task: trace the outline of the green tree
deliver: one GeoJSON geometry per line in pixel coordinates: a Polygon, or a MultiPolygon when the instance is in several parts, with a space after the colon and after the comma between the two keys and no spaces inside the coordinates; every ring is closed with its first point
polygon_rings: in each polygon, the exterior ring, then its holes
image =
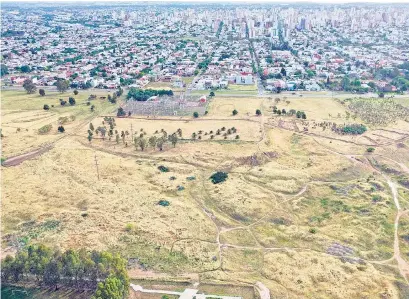
{"type": "Polygon", "coordinates": [[[194,112],[193,115],[194,118],[198,118],[199,116],[198,112],[194,112]]]}
{"type": "Polygon", "coordinates": [[[148,140],[149,145],[154,149],[155,149],[157,142],[157,137],[155,136],[151,136],[148,140]]]}
{"type": "Polygon", "coordinates": [[[350,80],[348,76],[344,76],[341,81],[341,86],[343,90],[348,91],[350,88],[350,80]]]}
{"type": "Polygon", "coordinates": [[[61,275],[64,277],[70,277],[74,278],[76,286],[78,283],[78,275],[80,270],[81,264],[79,254],[75,251],[70,249],[66,251],[65,251],[62,256],[62,260],[61,275]]]}
{"type": "Polygon", "coordinates": [[[126,116],[126,113],[122,107],[119,107],[117,112],[117,116],[120,117],[126,116]]]}
{"type": "Polygon", "coordinates": [[[259,116],[262,114],[260,109],[257,109],[256,111],[256,115],[259,116]]]}
{"type": "Polygon", "coordinates": [[[110,276],[103,282],[98,283],[98,286],[94,296],[93,295],[92,299],[123,299],[123,298],[125,294],[125,287],[121,280],[116,277],[112,276],[110,276]]]}
{"type": "Polygon", "coordinates": [[[74,90],[73,94],[74,92],[74,95],[78,95],[79,91],[78,93],[78,90],[74,90]]]}
{"type": "Polygon", "coordinates": [[[31,68],[29,66],[25,65],[24,65],[20,68],[21,72],[26,73],[27,73],[31,72],[31,68]]]}
{"type": "Polygon", "coordinates": [[[210,97],[214,97],[215,95],[215,94],[212,90],[209,95],[210,97]]]}
{"type": "Polygon", "coordinates": [[[8,67],[4,64],[1,64],[0,67],[0,76],[3,76],[9,73],[8,67]]]}
{"type": "Polygon", "coordinates": [[[233,116],[234,116],[238,114],[238,112],[235,108],[232,112],[233,116]]]}
{"type": "Polygon", "coordinates": [[[66,91],[67,89],[68,91],[69,85],[69,81],[63,79],[59,79],[58,81],[57,79],[56,86],[58,91],[62,93],[66,91]]]}
{"type": "Polygon", "coordinates": [[[76,102],[74,98],[73,97],[69,97],[69,104],[73,106],[73,104],[74,106],[76,102]]]}
{"type": "Polygon", "coordinates": [[[166,141],[167,140],[163,137],[159,137],[161,138],[158,138],[156,144],[157,148],[161,151],[163,150],[163,147],[166,141]]]}
{"type": "Polygon", "coordinates": [[[54,259],[53,258],[46,266],[44,271],[43,280],[45,284],[51,287],[55,287],[55,291],[56,290],[58,289],[58,285],[60,281],[61,277],[61,266],[60,262],[54,259]]]}
{"type": "Polygon", "coordinates": [[[30,94],[35,93],[36,89],[36,86],[31,79],[26,79],[23,83],[23,87],[29,95],[30,94]]]}
{"type": "Polygon", "coordinates": [[[45,90],[43,89],[39,89],[39,95],[41,96],[45,96],[45,90]]]}
{"type": "Polygon", "coordinates": [[[172,144],[174,148],[175,147],[178,141],[178,137],[177,137],[176,133],[172,133],[174,134],[169,135],[169,140],[172,144]]]}
{"type": "Polygon", "coordinates": [[[282,67],[280,72],[283,77],[286,77],[286,71],[284,67],[282,67]]]}
{"type": "Polygon", "coordinates": [[[140,138],[135,138],[135,146],[140,148],[143,152],[146,147],[148,142],[147,142],[146,138],[142,137],[138,137],[140,138]]]}

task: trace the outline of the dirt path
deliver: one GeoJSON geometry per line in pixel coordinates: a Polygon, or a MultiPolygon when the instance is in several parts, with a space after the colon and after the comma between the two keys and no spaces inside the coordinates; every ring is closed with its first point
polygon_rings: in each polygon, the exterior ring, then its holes
{"type": "Polygon", "coordinates": [[[259,292],[260,299],[270,299],[270,292],[268,288],[263,284],[260,282],[256,282],[255,285],[256,290],[259,292]]]}
{"type": "Polygon", "coordinates": [[[394,223],[394,259],[397,261],[399,270],[401,274],[409,285],[409,263],[402,258],[400,253],[399,238],[398,229],[399,231],[399,221],[401,216],[408,213],[409,210],[402,211],[399,203],[398,196],[397,188],[394,182],[391,181],[388,177],[384,176],[391,190],[396,207],[398,211],[394,223]]]}
{"type": "MultiPolygon", "coordinates": [[[[397,262],[400,273],[407,283],[409,284],[409,263],[401,257],[400,251],[399,240],[399,232],[398,234],[399,227],[399,223],[400,217],[408,213],[409,213],[409,210],[403,211],[402,212],[398,196],[397,186],[391,179],[370,164],[371,168],[383,176],[388,185],[391,190],[392,195],[397,212],[394,223],[394,254],[392,258],[378,263],[385,263],[394,260],[397,262]]],[[[365,155],[351,155],[340,153],[329,148],[321,144],[314,138],[313,138],[316,143],[320,145],[329,152],[343,156],[348,159],[358,162],[358,160],[354,157],[365,155]]],[[[387,159],[399,165],[402,169],[406,171],[408,170],[406,166],[389,158],[387,159]]]]}
{"type": "Polygon", "coordinates": [[[1,166],[9,167],[18,165],[24,161],[27,160],[37,157],[53,148],[53,144],[50,144],[38,149],[16,156],[9,158],[1,164],[3,165],[1,166]]]}

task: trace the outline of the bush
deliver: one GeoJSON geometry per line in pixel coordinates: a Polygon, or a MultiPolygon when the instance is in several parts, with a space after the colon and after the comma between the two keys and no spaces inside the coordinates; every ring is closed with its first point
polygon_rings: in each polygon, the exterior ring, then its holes
{"type": "Polygon", "coordinates": [[[367,152],[371,153],[375,151],[375,148],[371,147],[369,147],[368,149],[367,147],[367,152]]]}
{"type": "Polygon", "coordinates": [[[235,108],[232,112],[233,116],[234,116],[238,114],[238,112],[235,108]]]}
{"type": "Polygon", "coordinates": [[[186,178],[188,181],[192,181],[196,179],[195,176],[190,176],[186,178]]]}
{"type": "Polygon", "coordinates": [[[127,223],[125,227],[125,230],[128,232],[134,231],[135,229],[135,225],[131,223],[127,223]]]}
{"type": "Polygon", "coordinates": [[[52,126],[53,125],[50,124],[46,125],[42,127],[39,130],[38,128],[38,133],[41,134],[46,134],[51,131],[52,127],[52,126]]]}
{"type": "Polygon", "coordinates": [[[71,105],[75,105],[76,103],[75,99],[73,97],[69,97],[69,104],[71,105]]]}
{"type": "Polygon", "coordinates": [[[214,173],[211,177],[210,175],[210,178],[213,184],[217,184],[223,182],[228,178],[228,174],[224,172],[218,172],[214,173]]]}
{"type": "Polygon", "coordinates": [[[346,134],[359,135],[365,133],[367,130],[366,126],[361,124],[350,124],[352,125],[347,125],[342,128],[341,131],[346,134]]]}
{"type": "Polygon", "coordinates": [[[170,202],[166,200],[160,200],[158,203],[158,205],[160,205],[164,207],[166,207],[170,205],[170,202]]]}
{"type": "Polygon", "coordinates": [[[198,112],[194,112],[193,115],[194,118],[198,118],[199,116],[198,112]]]}
{"type": "Polygon", "coordinates": [[[259,116],[262,114],[260,109],[257,109],[256,111],[256,115],[259,116]]]}
{"type": "Polygon", "coordinates": [[[39,92],[40,96],[45,96],[45,90],[43,89],[39,89],[39,92]]]}
{"type": "Polygon", "coordinates": [[[78,93],[78,90],[74,90],[73,94],[74,92],[74,95],[78,95],[79,91],[78,93]]]}
{"type": "Polygon", "coordinates": [[[310,228],[309,231],[310,233],[315,234],[317,232],[316,228],[310,228]]]}
{"type": "Polygon", "coordinates": [[[49,110],[50,109],[49,105],[45,104],[43,107],[44,110],[49,110]]]}
{"type": "Polygon", "coordinates": [[[117,115],[118,117],[122,117],[126,116],[126,113],[122,107],[120,107],[119,109],[118,107],[117,115]]]}
{"type": "Polygon", "coordinates": [[[65,128],[63,126],[59,126],[58,129],[58,130],[60,133],[64,133],[65,132],[65,128]]]}
{"type": "Polygon", "coordinates": [[[162,165],[157,168],[162,172],[169,172],[169,169],[166,167],[162,165]]]}

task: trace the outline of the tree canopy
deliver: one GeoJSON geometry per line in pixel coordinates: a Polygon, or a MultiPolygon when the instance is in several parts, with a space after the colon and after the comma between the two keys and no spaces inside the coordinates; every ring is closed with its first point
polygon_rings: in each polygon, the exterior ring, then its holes
{"type": "Polygon", "coordinates": [[[131,88],[128,93],[127,97],[128,101],[130,99],[138,101],[145,101],[149,99],[150,97],[155,96],[162,96],[164,95],[173,96],[173,91],[171,90],[164,90],[166,89],[158,90],[154,90],[150,89],[144,90],[135,88],[131,88]]]}
{"type": "Polygon", "coordinates": [[[113,254],[109,252],[88,251],[84,249],[74,250],[70,249],[63,252],[57,249],[52,249],[40,244],[38,245],[31,245],[20,251],[13,257],[8,255],[3,261],[1,275],[2,282],[19,282],[22,278],[27,279],[34,278],[37,284],[57,288],[62,285],[77,289],[82,289],[97,288],[93,299],[118,298],[124,298],[127,294],[129,286],[129,280],[126,268],[127,261],[118,254],[113,254]]]}

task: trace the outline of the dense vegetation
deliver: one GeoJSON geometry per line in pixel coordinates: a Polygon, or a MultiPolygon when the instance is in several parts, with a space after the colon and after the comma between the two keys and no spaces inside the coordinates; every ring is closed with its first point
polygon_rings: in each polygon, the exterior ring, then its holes
{"type": "Polygon", "coordinates": [[[213,184],[217,184],[223,182],[228,178],[228,174],[224,172],[217,172],[210,176],[210,178],[213,184]]]}
{"type": "Polygon", "coordinates": [[[129,286],[129,280],[126,268],[127,261],[117,254],[113,254],[108,252],[88,251],[84,249],[77,250],[69,250],[62,252],[58,250],[54,250],[43,245],[30,245],[23,250],[18,252],[15,257],[7,256],[2,263],[1,279],[3,283],[8,282],[34,281],[40,286],[54,287],[56,290],[60,286],[64,286],[81,290],[96,289],[95,299],[116,298],[120,299],[127,295],[129,286]]]}
{"type": "Polygon", "coordinates": [[[173,96],[173,91],[171,90],[163,90],[165,89],[159,90],[155,90],[149,89],[143,90],[141,89],[131,88],[128,93],[127,97],[128,101],[130,99],[138,101],[145,101],[149,99],[150,97],[155,96],[162,96],[164,95],[173,96]]]}
{"type": "Polygon", "coordinates": [[[366,126],[361,124],[349,124],[351,125],[346,125],[342,127],[341,131],[346,134],[359,135],[365,133],[367,130],[366,126]]]}

